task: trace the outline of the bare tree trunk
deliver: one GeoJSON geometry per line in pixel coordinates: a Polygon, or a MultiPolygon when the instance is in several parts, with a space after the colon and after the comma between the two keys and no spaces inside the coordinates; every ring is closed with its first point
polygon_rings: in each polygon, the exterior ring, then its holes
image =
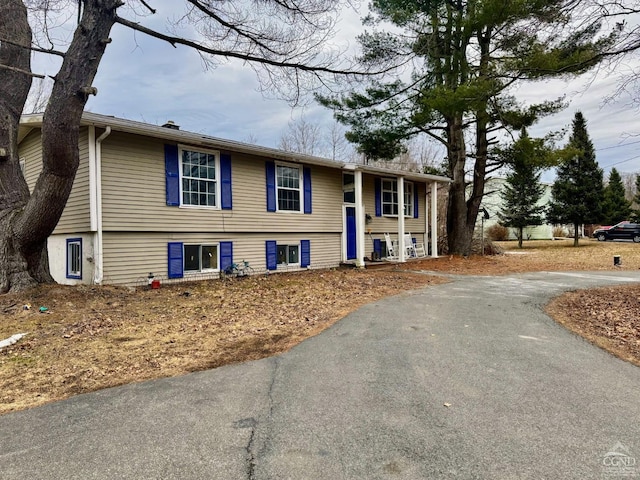
{"type": "Polygon", "coordinates": [[[574,241],[573,245],[574,247],[578,247],[579,245],[579,223],[574,223],[574,241]]]}
{"type": "Polygon", "coordinates": [[[7,39],[13,43],[0,42],[0,64],[11,67],[11,69],[0,69],[0,150],[0,216],[0,291],[6,292],[13,283],[17,288],[31,284],[28,272],[28,261],[21,253],[13,228],[13,221],[16,215],[27,203],[29,196],[29,191],[20,170],[18,148],[18,129],[20,116],[25,104],[32,80],[30,74],[30,50],[18,45],[31,46],[32,33],[27,20],[27,11],[21,0],[0,0],[0,38],[7,39]]]}
{"type": "Polygon", "coordinates": [[[44,116],[42,130],[43,168],[31,196],[20,170],[17,141],[20,115],[24,106],[31,83],[29,60],[30,56],[31,32],[23,2],[18,0],[0,0],[0,37],[12,41],[0,43],[0,64],[11,66],[12,70],[0,68],[0,148],[6,148],[8,155],[0,159],[0,292],[16,291],[41,283],[53,281],[49,272],[46,243],[58,222],[70,193],[79,163],[78,139],[81,116],[89,94],[93,93],[91,85],[109,39],[109,33],[116,19],[116,9],[123,4],[120,0],[85,0],[82,18],[58,72],[44,116]]]}
{"type": "Polygon", "coordinates": [[[524,227],[521,226],[517,228],[519,233],[518,236],[518,247],[521,248],[522,248],[523,244],[523,233],[524,227]]]}
{"type": "MultiPolygon", "coordinates": [[[[485,181],[488,150],[487,130],[490,119],[487,110],[487,101],[485,97],[476,111],[476,148],[473,172],[473,181],[470,196],[466,200],[466,188],[465,171],[466,155],[462,122],[462,114],[452,122],[448,122],[448,136],[450,168],[453,180],[447,222],[449,254],[469,255],[471,251],[476,221],[484,194],[485,181]]],[[[490,43],[493,32],[489,29],[484,32],[478,34],[477,38],[481,53],[480,66],[480,74],[489,77],[490,43]]],[[[491,95],[488,91],[487,97],[491,95]]]]}
{"type": "Polygon", "coordinates": [[[447,231],[448,253],[459,255],[470,255],[473,231],[468,229],[465,171],[466,152],[464,140],[464,136],[461,116],[450,118],[447,123],[448,153],[449,168],[452,179],[449,189],[449,194],[447,206],[447,231]]]}

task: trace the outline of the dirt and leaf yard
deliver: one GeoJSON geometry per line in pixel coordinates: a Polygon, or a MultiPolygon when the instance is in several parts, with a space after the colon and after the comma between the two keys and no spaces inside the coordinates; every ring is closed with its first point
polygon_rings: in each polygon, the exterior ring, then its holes
{"type": "MultiPolygon", "coordinates": [[[[156,289],[104,286],[45,286],[20,294],[0,296],[0,341],[22,333],[27,335],[0,351],[0,413],[6,413],[112,386],[195,371],[267,356],[282,352],[323,330],[358,307],[386,296],[449,281],[442,273],[488,275],[554,270],[640,270],[640,245],[622,242],[606,243],[584,240],[579,248],[571,247],[571,241],[525,242],[523,250],[513,242],[501,244],[506,254],[494,256],[451,257],[446,256],[361,271],[353,269],[318,270],[169,285],[156,289]],[[621,266],[613,266],[613,255],[621,256],[621,266]]],[[[548,311],[564,325],[623,358],[640,364],[640,286],[635,285],[578,292],[571,292],[553,301],[548,311]]]]}

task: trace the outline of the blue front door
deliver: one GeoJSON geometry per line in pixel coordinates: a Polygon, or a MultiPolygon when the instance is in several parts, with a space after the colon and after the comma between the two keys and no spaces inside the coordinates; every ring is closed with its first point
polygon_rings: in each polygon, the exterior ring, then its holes
{"type": "Polygon", "coordinates": [[[347,233],[346,237],[347,243],[346,247],[347,253],[347,260],[356,259],[357,257],[357,247],[356,224],[356,216],[355,207],[346,207],[346,225],[347,233]]]}

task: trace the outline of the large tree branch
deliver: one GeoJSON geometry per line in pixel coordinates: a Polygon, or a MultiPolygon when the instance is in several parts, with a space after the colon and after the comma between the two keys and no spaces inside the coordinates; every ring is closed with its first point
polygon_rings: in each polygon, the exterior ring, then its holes
{"type": "Polygon", "coordinates": [[[24,45],[18,42],[13,41],[8,38],[0,37],[0,43],[5,43],[29,50],[35,52],[49,54],[64,57],[66,53],[52,49],[46,49],[38,47],[31,45],[24,45]]]}
{"type": "Polygon", "coordinates": [[[211,48],[194,41],[161,33],[121,17],[117,16],[115,22],[147,35],[164,41],[175,47],[178,45],[186,46],[202,53],[228,58],[233,58],[257,64],[262,64],[276,67],[289,68],[299,71],[305,71],[319,74],[324,73],[339,75],[370,76],[377,75],[391,71],[394,67],[389,67],[380,71],[373,72],[363,71],[340,70],[320,65],[314,66],[292,61],[271,59],[246,53],[241,53],[228,50],[223,50],[211,48]]]}
{"type": "Polygon", "coordinates": [[[260,39],[256,32],[251,32],[245,31],[236,25],[225,20],[209,8],[196,0],[187,0],[187,2],[191,4],[203,13],[217,22],[221,25],[237,34],[237,35],[250,41],[270,52],[274,54],[278,53],[272,48],[260,39]]]}
{"type": "Polygon", "coordinates": [[[37,74],[30,71],[14,67],[8,65],[0,64],[0,69],[10,70],[11,71],[32,77],[44,79],[46,77],[45,76],[41,74],[37,74]]]}

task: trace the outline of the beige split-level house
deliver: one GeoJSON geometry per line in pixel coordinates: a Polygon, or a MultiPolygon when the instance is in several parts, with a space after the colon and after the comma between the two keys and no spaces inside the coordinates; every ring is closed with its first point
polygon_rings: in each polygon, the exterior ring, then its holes
{"type": "MultiPolygon", "coordinates": [[[[401,232],[410,232],[415,241],[427,243],[432,256],[437,256],[436,217],[437,185],[449,182],[448,178],[339,162],[182,131],[174,123],[158,126],[87,112],[83,114],[80,142],[80,164],[67,206],[48,244],[51,271],[57,282],[69,284],[135,284],[152,274],[165,280],[215,277],[232,262],[247,261],[258,272],[334,267],[346,261],[365,266],[365,257],[384,256],[384,233],[403,243],[401,232]]],[[[41,167],[41,114],[22,116],[20,131],[20,153],[27,184],[33,188],[41,167]]],[[[405,261],[402,244],[398,261],[405,261]]]]}

